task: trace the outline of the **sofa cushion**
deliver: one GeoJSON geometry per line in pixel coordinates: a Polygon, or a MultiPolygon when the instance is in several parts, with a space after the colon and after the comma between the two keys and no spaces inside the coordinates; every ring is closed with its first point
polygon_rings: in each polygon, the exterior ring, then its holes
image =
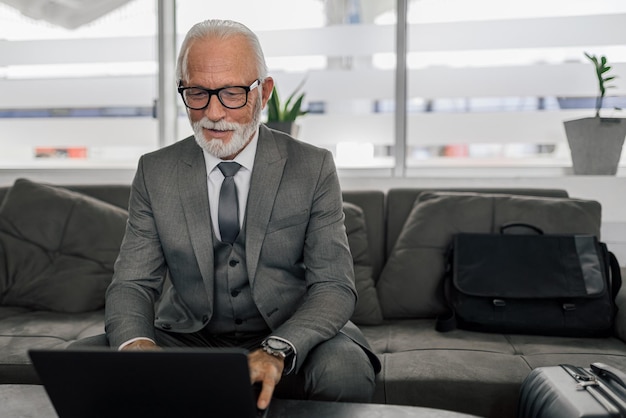
{"type": "Polygon", "coordinates": [[[386,222],[385,259],[389,257],[402,230],[405,222],[413,207],[417,198],[421,193],[428,192],[468,192],[486,194],[500,194],[542,197],[554,197],[565,198],[569,197],[568,192],[562,189],[534,188],[515,188],[473,187],[471,188],[439,188],[435,189],[415,188],[395,188],[389,189],[386,193],[386,212],[385,216],[386,222]]]}
{"type": "Polygon", "coordinates": [[[32,366],[28,354],[29,349],[64,349],[72,342],[104,332],[104,309],[100,310],[81,313],[69,313],[34,311],[20,307],[10,307],[0,306],[0,368],[0,384],[14,383],[41,384],[36,372],[32,366]]]}
{"type": "Polygon", "coordinates": [[[497,233],[502,225],[514,222],[528,223],[540,228],[546,233],[577,233],[592,234],[600,237],[601,207],[598,202],[579,199],[454,192],[425,192],[418,196],[378,281],[377,287],[380,304],[385,318],[429,318],[444,313],[446,308],[443,295],[443,277],[445,265],[445,254],[453,235],[460,232],[497,233]]]}
{"type": "Polygon", "coordinates": [[[623,342],[616,338],[581,338],[489,333],[477,332],[457,329],[444,333],[435,331],[435,319],[399,319],[385,321],[383,326],[360,326],[364,335],[383,363],[383,369],[377,380],[382,387],[377,386],[376,391],[384,391],[384,402],[424,406],[440,409],[450,409],[485,417],[515,417],[516,408],[520,385],[529,372],[535,367],[556,365],[564,363],[587,367],[594,362],[602,362],[626,371],[626,353],[623,342]],[[454,404],[449,403],[451,390],[456,394],[454,404]]]}
{"type": "Polygon", "coordinates": [[[376,282],[381,272],[387,257],[385,252],[386,244],[386,239],[385,192],[378,190],[342,190],[343,201],[351,203],[362,209],[366,223],[366,228],[370,258],[372,266],[372,276],[376,282]]]}
{"type": "Polygon", "coordinates": [[[61,312],[83,312],[104,307],[104,294],[112,277],[113,267],[124,233],[127,216],[127,211],[102,201],[62,188],[33,182],[19,178],[10,189],[0,207],[0,247],[3,254],[0,260],[0,304],[6,306],[21,306],[37,309],[61,312]]]}
{"type": "Polygon", "coordinates": [[[365,218],[363,211],[360,207],[344,201],[343,208],[345,216],[344,221],[354,264],[355,279],[355,283],[358,295],[357,303],[352,317],[352,321],[357,324],[377,324],[383,321],[382,312],[379,303],[372,274],[372,265],[370,257],[365,218]]]}
{"type": "Polygon", "coordinates": [[[520,383],[529,372],[529,368],[522,358],[505,354],[467,350],[427,350],[414,352],[385,353],[382,357],[384,364],[383,375],[387,404],[409,404],[441,410],[450,410],[478,417],[515,417],[520,383]]]}

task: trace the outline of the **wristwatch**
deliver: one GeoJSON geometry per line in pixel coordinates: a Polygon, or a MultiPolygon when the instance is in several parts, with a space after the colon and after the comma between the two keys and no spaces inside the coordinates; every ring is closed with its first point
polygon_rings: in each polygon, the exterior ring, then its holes
{"type": "Polygon", "coordinates": [[[269,337],[262,342],[262,349],[267,353],[273,356],[285,359],[290,356],[294,353],[292,346],[288,343],[280,339],[269,337]]]}

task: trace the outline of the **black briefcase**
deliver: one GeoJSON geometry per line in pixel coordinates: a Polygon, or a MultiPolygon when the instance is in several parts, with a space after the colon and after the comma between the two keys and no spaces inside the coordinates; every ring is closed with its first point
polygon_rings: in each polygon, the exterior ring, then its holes
{"type": "Polygon", "coordinates": [[[450,249],[445,286],[445,293],[450,313],[438,319],[436,326],[438,331],[447,331],[456,328],[485,332],[535,334],[555,336],[596,337],[612,336],[616,311],[615,298],[622,284],[619,263],[603,242],[599,242],[595,236],[570,234],[545,234],[534,226],[523,224],[511,224],[501,227],[501,234],[459,233],[454,236],[450,249]],[[520,227],[540,232],[531,234],[514,234],[504,233],[505,229],[520,227]]]}
{"type": "Polygon", "coordinates": [[[524,381],[521,388],[518,409],[518,418],[563,418],[578,417],[582,418],[601,417],[626,417],[626,374],[611,366],[601,363],[593,363],[590,368],[585,368],[568,365],[564,365],[549,367],[540,367],[533,370],[524,381]]]}

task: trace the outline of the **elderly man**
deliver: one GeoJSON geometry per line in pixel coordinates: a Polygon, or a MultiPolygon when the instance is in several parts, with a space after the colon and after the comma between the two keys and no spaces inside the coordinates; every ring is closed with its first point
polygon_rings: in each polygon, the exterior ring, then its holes
{"type": "Polygon", "coordinates": [[[352,260],[343,223],[341,191],[331,152],[303,143],[260,124],[261,111],[269,99],[273,86],[257,36],[243,25],[230,21],[209,20],[196,24],[185,37],[177,63],[178,90],[186,106],[194,136],[141,157],[131,191],[128,225],[106,301],[106,336],[110,345],[124,350],[179,346],[208,347],[242,347],[249,350],[250,381],[262,384],[257,407],[266,408],[273,394],[313,399],[369,402],[380,363],[356,326],[349,322],[356,300],[352,260]],[[167,276],[172,285],[165,286],[167,276]]]}

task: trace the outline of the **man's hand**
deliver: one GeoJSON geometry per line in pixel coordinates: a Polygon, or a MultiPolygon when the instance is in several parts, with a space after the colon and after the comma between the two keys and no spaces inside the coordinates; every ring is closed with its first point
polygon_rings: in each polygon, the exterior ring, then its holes
{"type": "Polygon", "coordinates": [[[127,345],[122,348],[122,351],[129,350],[156,350],[160,348],[155,344],[155,343],[150,340],[146,339],[139,339],[127,345]]]}
{"type": "Polygon", "coordinates": [[[260,409],[265,409],[269,406],[275,387],[281,379],[284,367],[284,359],[272,355],[267,353],[261,349],[257,349],[248,355],[248,360],[250,372],[250,376],[252,384],[259,382],[263,385],[257,401],[257,407],[260,409]]]}

